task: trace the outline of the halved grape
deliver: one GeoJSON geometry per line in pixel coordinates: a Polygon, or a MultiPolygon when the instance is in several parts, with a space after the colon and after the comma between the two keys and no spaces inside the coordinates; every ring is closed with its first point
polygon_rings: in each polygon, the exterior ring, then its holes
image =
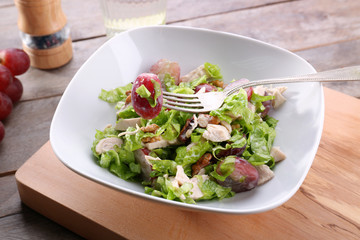
{"type": "Polygon", "coordinates": [[[136,113],[140,116],[145,119],[151,119],[157,116],[161,110],[163,103],[163,98],[160,81],[156,74],[148,73],[144,73],[139,75],[135,81],[134,81],[131,94],[131,98],[132,104],[136,113]]]}
{"type": "Polygon", "coordinates": [[[165,74],[170,74],[170,76],[174,78],[176,86],[177,85],[179,84],[180,72],[180,67],[178,63],[165,59],[160,59],[160,60],[155,63],[155,64],[151,66],[150,71],[150,72],[155,74],[158,75],[159,79],[163,79],[164,78],[165,74]]]}
{"type": "Polygon", "coordinates": [[[214,86],[210,84],[204,83],[203,84],[199,84],[199,85],[195,87],[195,93],[196,93],[202,89],[203,88],[205,88],[205,92],[208,92],[217,91],[217,88],[214,86]]]}
{"type": "Polygon", "coordinates": [[[243,147],[239,148],[232,148],[225,150],[220,150],[218,154],[215,155],[219,158],[222,158],[233,155],[234,156],[236,156],[241,157],[241,156],[246,148],[246,143],[243,147]]]}
{"type": "MultiPolygon", "coordinates": [[[[265,108],[261,113],[261,117],[263,117],[267,116],[272,106],[272,100],[270,100],[262,102],[262,104],[265,108]]],[[[264,95],[264,96],[268,96],[269,95],[266,91],[264,95]]]]}
{"type": "Polygon", "coordinates": [[[246,88],[245,90],[247,94],[248,100],[249,101],[250,101],[253,93],[253,87],[248,87],[250,88],[246,88]]]}
{"type": "MultiPolygon", "coordinates": [[[[224,181],[217,180],[219,184],[225,187],[231,187],[233,192],[241,192],[250,190],[256,187],[258,182],[259,175],[257,170],[254,166],[244,159],[240,158],[241,157],[236,157],[235,161],[234,170],[224,181]]],[[[218,174],[222,175],[221,170],[221,164],[223,164],[224,160],[219,163],[217,168],[216,170],[218,174]]]]}

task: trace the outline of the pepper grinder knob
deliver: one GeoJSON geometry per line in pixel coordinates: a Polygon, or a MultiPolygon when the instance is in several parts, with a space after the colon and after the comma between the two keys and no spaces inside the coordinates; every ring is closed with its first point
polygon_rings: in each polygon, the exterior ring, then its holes
{"type": "Polygon", "coordinates": [[[64,65],[70,61],[73,55],[72,48],[72,44],[70,34],[70,30],[67,24],[66,17],[61,7],[61,0],[15,0],[15,4],[18,10],[18,26],[22,40],[23,49],[30,57],[31,66],[42,69],[53,69],[64,65]]]}

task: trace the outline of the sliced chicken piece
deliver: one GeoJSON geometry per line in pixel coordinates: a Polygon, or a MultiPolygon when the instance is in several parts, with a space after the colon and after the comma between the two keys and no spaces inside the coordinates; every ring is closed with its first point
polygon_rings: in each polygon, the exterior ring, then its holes
{"type": "Polygon", "coordinates": [[[278,87],[272,88],[269,90],[276,89],[281,93],[281,94],[285,92],[287,89],[287,87],[285,86],[282,86],[278,87]]]}
{"type": "Polygon", "coordinates": [[[100,140],[98,144],[97,144],[95,149],[97,154],[101,154],[108,151],[113,150],[114,150],[114,146],[117,145],[119,148],[123,143],[122,139],[115,137],[111,137],[109,138],[105,138],[100,140]]]}
{"type": "Polygon", "coordinates": [[[141,119],[140,117],[138,118],[123,119],[119,119],[116,123],[115,127],[113,127],[117,130],[124,131],[129,127],[136,127],[136,125],[140,125],[141,123],[141,119]]]}
{"type": "Polygon", "coordinates": [[[198,125],[203,128],[206,128],[208,124],[210,115],[206,114],[199,114],[198,119],[198,125]]]}
{"type": "Polygon", "coordinates": [[[180,165],[178,165],[177,168],[177,170],[175,178],[178,182],[180,186],[184,184],[185,183],[190,181],[189,177],[184,173],[184,170],[182,166],[180,165]]]}
{"type": "Polygon", "coordinates": [[[208,124],[206,129],[203,135],[204,138],[213,142],[222,142],[230,139],[230,134],[227,128],[221,125],[209,124],[208,124]]]}
{"type": "Polygon", "coordinates": [[[202,195],[204,195],[199,187],[198,182],[198,178],[194,177],[190,179],[190,183],[192,183],[193,187],[191,190],[191,192],[190,197],[195,200],[199,199],[200,198],[204,196],[202,195]]]}
{"type": "Polygon", "coordinates": [[[148,159],[146,158],[150,157],[144,153],[142,149],[139,149],[134,152],[135,160],[140,164],[141,170],[141,175],[143,179],[143,180],[148,181],[151,179],[150,176],[150,174],[152,170],[152,166],[148,159]]]}
{"type": "Polygon", "coordinates": [[[253,88],[254,93],[258,94],[259,95],[264,96],[267,89],[267,88],[262,85],[258,85],[260,86],[255,86],[257,87],[253,88]]]}
{"type": "Polygon", "coordinates": [[[204,75],[210,76],[209,75],[205,69],[204,65],[202,65],[185,75],[180,78],[180,82],[189,82],[198,78],[202,77],[204,75]]]}
{"type": "Polygon", "coordinates": [[[173,187],[177,188],[181,187],[179,185],[179,182],[174,178],[176,177],[169,177],[169,181],[170,181],[173,187]]]}
{"type": "Polygon", "coordinates": [[[257,170],[259,175],[258,182],[258,186],[263,184],[270,180],[274,177],[274,174],[272,170],[268,166],[264,164],[264,165],[255,166],[255,167],[257,170]]]}
{"type": "Polygon", "coordinates": [[[199,114],[198,118],[197,119],[198,125],[203,128],[206,128],[208,124],[219,124],[220,122],[219,118],[217,117],[212,116],[208,114],[199,114]]]}
{"type": "MultiPolygon", "coordinates": [[[[196,177],[195,176],[190,179],[189,178],[184,172],[183,166],[179,165],[177,167],[177,172],[175,178],[171,180],[172,185],[175,186],[180,186],[184,184],[185,183],[191,183],[193,187],[192,186],[190,197],[195,200],[196,200],[202,197],[204,195],[203,194],[198,184],[198,178],[196,177]]],[[[206,175],[199,175],[197,176],[201,176],[204,182],[210,178],[206,175]]]]}
{"type": "Polygon", "coordinates": [[[286,157],[285,153],[283,153],[280,149],[280,147],[277,147],[275,146],[271,148],[270,155],[274,158],[275,162],[278,162],[286,159],[286,157]]]}
{"type": "Polygon", "coordinates": [[[144,145],[146,148],[150,150],[160,148],[164,148],[170,145],[169,141],[165,140],[161,138],[160,139],[159,141],[158,141],[146,143],[144,145]]]}
{"type": "Polygon", "coordinates": [[[225,121],[221,121],[220,124],[226,128],[229,132],[231,135],[232,129],[231,125],[227,122],[225,121]]]}
{"type": "Polygon", "coordinates": [[[278,89],[275,89],[272,94],[272,95],[276,97],[275,98],[272,102],[273,108],[275,109],[282,105],[285,101],[286,103],[286,99],[278,89]]]}

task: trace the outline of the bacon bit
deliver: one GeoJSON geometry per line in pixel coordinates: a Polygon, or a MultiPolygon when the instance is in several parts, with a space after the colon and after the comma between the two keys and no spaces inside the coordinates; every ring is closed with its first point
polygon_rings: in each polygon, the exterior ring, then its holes
{"type": "Polygon", "coordinates": [[[211,81],[211,82],[214,86],[223,88],[224,86],[224,82],[220,80],[213,80],[215,81],[211,81]]]}
{"type": "Polygon", "coordinates": [[[131,95],[132,94],[128,95],[125,101],[125,105],[132,103],[131,102],[131,95]]]}
{"type": "Polygon", "coordinates": [[[131,95],[131,90],[128,90],[124,93],[128,96],[131,95]]]}
{"type": "Polygon", "coordinates": [[[205,153],[196,163],[192,165],[192,176],[197,175],[200,171],[203,168],[209,165],[212,158],[213,157],[211,153],[205,153]]]}
{"type": "Polygon", "coordinates": [[[150,125],[145,127],[141,127],[140,130],[144,132],[148,132],[155,133],[160,127],[156,124],[152,124],[150,125]]]}
{"type": "Polygon", "coordinates": [[[159,136],[155,136],[153,137],[146,137],[141,139],[142,142],[145,143],[152,143],[158,141],[162,140],[161,139],[161,137],[159,136]]]}

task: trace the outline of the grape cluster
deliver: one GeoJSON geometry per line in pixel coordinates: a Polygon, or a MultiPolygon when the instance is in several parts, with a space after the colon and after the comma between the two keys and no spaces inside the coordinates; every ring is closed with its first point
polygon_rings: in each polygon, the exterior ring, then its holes
{"type": "Polygon", "coordinates": [[[29,69],[30,65],[30,59],[28,55],[21,49],[13,48],[6,49],[0,50],[0,142],[3,140],[5,133],[4,125],[1,121],[5,119],[11,112],[13,108],[13,104],[20,100],[23,92],[23,87],[21,82],[16,76],[20,75],[24,73],[29,69]]]}

